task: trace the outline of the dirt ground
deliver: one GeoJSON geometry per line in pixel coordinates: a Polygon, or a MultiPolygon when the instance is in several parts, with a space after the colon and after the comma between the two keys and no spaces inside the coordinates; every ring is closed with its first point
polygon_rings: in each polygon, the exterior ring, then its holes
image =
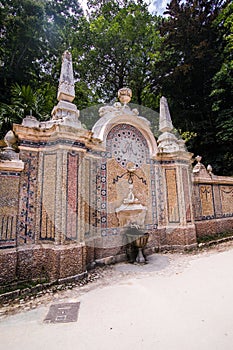
{"type": "Polygon", "coordinates": [[[233,242],[228,242],[195,253],[181,254],[176,253],[156,254],[148,257],[148,264],[141,266],[124,263],[117,264],[93,271],[90,275],[89,282],[82,285],[68,285],[65,290],[42,293],[36,297],[32,297],[27,300],[19,300],[14,303],[4,305],[0,310],[0,332],[1,336],[0,349],[9,350],[47,349],[51,350],[55,349],[102,350],[108,349],[135,350],[207,350],[212,349],[231,350],[233,342],[233,308],[232,304],[233,286],[233,242]],[[44,319],[48,313],[50,304],[81,302],[77,321],[69,323],[45,323],[44,319]]]}

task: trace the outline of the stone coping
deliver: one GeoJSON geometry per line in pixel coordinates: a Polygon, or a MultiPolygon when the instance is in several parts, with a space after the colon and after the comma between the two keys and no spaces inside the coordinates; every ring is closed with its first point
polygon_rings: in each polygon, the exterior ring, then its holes
{"type": "Polygon", "coordinates": [[[0,163],[0,171],[11,171],[20,172],[24,170],[24,162],[21,160],[1,160],[0,163]]]}
{"type": "Polygon", "coordinates": [[[227,185],[233,185],[233,177],[218,176],[214,175],[211,177],[207,177],[209,178],[203,177],[196,177],[198,176],[193,177],[193,183],[196,184],[217,184],[222,185],[220,184],[227,185]]]}

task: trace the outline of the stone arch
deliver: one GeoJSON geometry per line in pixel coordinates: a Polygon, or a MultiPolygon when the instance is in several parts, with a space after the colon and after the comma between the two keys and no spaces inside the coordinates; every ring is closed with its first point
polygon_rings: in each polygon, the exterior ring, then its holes
{"type": "Polygon", "coordinates": [[[158,148],[157,143],[153,134],[150,129],[149,122],[145,118],[132,115],[124,114],[120,115],[114,116],[111,115],[106,115],[99,119],[92,129],[93,137],[100,139],[103,143],[105,147],[106,145],[107,137],[109,133],[116,125],[123,124],[127,124],[132,126],[139,130],[147,142],[149,150],[149,156],[150,158],[154,156],[158,153],[158,148]]]}

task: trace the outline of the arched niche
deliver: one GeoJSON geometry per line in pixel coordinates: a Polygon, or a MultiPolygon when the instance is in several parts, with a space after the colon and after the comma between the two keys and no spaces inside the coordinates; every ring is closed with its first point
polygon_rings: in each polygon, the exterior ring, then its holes
{"type": "Polygon", "coordinates": [[[142,117],[126,114],[122,114],[114,116],[111,113],[110,115],[106,115],[100,118],[92,128],[93,137],[100,139],[103,143],[106,148],[107,144],[107,140],[108,136],[112,129],[118,125],[128,125],[133,127],[139,131],[143,136],[147,143],[149,151],[149,157],[151,158],[158,153],[158,149],[156,141],[154,136],[150,128],[148,120],[142,117]]]}

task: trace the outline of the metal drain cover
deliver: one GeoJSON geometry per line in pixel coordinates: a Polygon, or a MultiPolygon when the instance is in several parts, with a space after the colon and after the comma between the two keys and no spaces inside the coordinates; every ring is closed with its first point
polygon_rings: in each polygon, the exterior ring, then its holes
{"type": "Polygon", "coordinates": [[[80,303],[81,302],[71,302],[69,303],[55,304],[51,305],[48,313],[45,319],[44,320],[45,323],[63,323],[76,322],[78,318],[78,314],[80,303]]]}

